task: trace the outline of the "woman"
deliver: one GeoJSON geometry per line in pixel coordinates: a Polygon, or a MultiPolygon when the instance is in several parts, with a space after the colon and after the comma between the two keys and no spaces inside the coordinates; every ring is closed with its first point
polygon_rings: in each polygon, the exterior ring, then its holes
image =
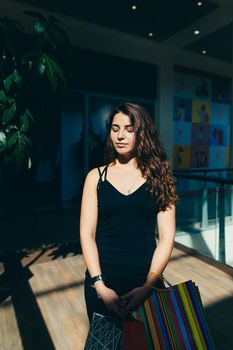
{"type": "Polygon", "coordinates": [[[175,232],[175,205],[178,200],[175,189],[174,179],[171,172],[163,145],[148,113],[142,106],[130,103],[125,103],[114,109],[110,114],[107,121],[106,157],[107,165],[91,170],[86,177],[83,192],[80,221],[80,233],[83,256],[87,267],[85,282],[85,297],[88,316],[90,322],[94,312],[106,315],[114,314],[119,315],[135,310],[149,295],[151,291],[147,284],[159,285],[158,277],[164,270],[169,260],[173,248],[175,232]],[[155,238],[155,228],[157,220],[159,237],[157,246],[155,238]]]}

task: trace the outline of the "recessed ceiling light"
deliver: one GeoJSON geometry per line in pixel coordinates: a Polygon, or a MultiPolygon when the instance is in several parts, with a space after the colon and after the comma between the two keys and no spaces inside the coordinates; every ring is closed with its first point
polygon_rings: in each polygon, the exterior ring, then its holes
{"type": "Polygon", "coordinates": [[[203,2],[202,4],[202,1],[198,1],[197,4],[197,6],[202,6],[203,2]]]}
{"type": "Polygon", "coordinates": [[[135,5],[133,5],[131,6],[132,10],[136,10],[137,8],[137,6],[135,5]]]}
{"type": "Polygon", "coordinates": [[[199,30],[195,30],[194,33],[195,35],[199,35],[200,33],[200,31],[199,30]]]}
{"type": "Polygon", "coordinates": [[[207,51],[206,50],[202,50],[202,54],[205,54],[203,55],[207,54],[207,51]]]}
{"type": "Polygon", "coordinates": [[[153,37],[154,35],[154,33],[152,32],[150,32],[148,33],[149,37],[153,37]]]}

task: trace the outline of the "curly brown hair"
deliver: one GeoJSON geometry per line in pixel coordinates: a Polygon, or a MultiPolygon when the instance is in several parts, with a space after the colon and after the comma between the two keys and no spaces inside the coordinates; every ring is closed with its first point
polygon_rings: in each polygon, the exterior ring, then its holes
{"type": "Polygon", "coordinates": [[[152,196],[156,199],[158,211],[162,210],[165,211],[171,204],[175,204],[180,200],[176,192],[176,179],[173,175],[168,161],[166,152],[157,130],[149,114],[144,107],[137,104],[129,103],[124,103],[119,106],[114,108],[110,113],[106,121],[107,137],[105,151],[105,159],[108,163],[115,162],[117,157],[117,153],[112,143],[110,135],[112,122],[115,115],[120,112],[128,116],[134,128],[135,136],[135,148],[134,153],[137,163],[138,168],[141,170],[142,176],[147,178],[148,188],[152,196]]]}

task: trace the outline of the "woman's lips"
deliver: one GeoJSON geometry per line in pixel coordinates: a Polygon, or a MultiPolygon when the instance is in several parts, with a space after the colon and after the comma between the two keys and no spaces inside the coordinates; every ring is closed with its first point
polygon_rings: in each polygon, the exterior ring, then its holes
{"type": "Polygon", "coordinates": [[[118,147],[122,148],[127,146],[127,144],[117,143],[116,142],[117,147],[118,147]]]}

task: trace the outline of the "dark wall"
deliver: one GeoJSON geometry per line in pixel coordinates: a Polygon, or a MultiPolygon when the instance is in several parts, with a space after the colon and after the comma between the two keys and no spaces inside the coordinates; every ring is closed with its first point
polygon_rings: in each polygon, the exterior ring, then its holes
{"type": "Polygon", "coordinates": [[[71,79],[73,88],[110,94],[122,95],[150,99],[156,99],[157,93],[157,66],[155,65],[114,56],[80,48],[74,48],[74,66],[72,70],[72,75],[71,79]]]}

